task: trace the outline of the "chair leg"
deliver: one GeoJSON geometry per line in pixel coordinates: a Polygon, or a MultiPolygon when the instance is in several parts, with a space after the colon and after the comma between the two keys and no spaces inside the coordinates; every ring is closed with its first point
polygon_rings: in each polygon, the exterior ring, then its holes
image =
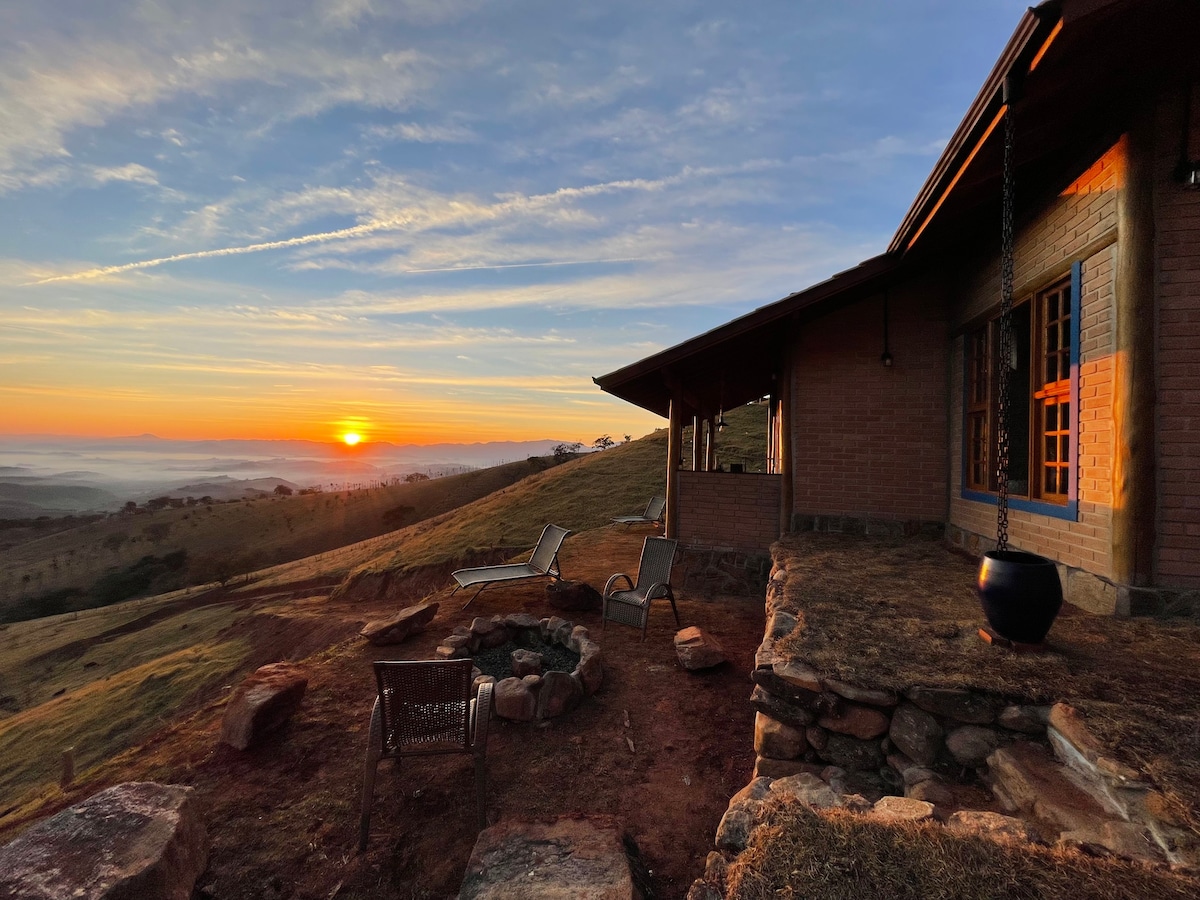
{"type": "Polygon", "coordinates": [[[482,831],[487,827],[486,806],[486,766],[484,757],[476,754],[475,761],[475,774],[477,801],[478,827],[482,831]]]}
{"type": "Polygon", "coordinates": [[[359,853],[365,851],[368,840],[373,793],[378,763],[382,755],[381,716],[378,697],[373,708],[369,733],[362,788],[359,841],[359,853]]]}
{"type": "Polygon", "coordinates": [[[672,592],[668,591],[667,597],[670,601],[675,620],[678,628],[682,627],[676,606],[675,599],[672,592]]]}

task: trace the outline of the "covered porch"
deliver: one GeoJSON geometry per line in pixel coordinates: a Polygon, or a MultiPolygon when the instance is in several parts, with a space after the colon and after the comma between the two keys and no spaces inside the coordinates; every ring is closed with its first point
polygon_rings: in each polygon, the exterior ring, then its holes
{"type": "MultiPolygon", "coordinates": [[[[798,429],[793,419],[797,337],[806,323],[840,305],[853,303],[885,290],[897,263],[892,257],[881,256],[681,344],[593,380],[602,390],[668,419],[668,441],[665,478],[665,534],[690,547],[762,552],[792,527],[795,484],[793,470],[798,429]],[[747,405],[766,409],[758,424],[765,433],[755,455],[728,452],[725,425],[747,405]]],[[[887,329],[885,310],[881,338],[886,353],[887,329]]]]}

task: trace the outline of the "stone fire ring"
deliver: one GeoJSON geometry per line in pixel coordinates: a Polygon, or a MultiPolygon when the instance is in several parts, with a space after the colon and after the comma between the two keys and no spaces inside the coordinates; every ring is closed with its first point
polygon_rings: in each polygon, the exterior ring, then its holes
{"type": "Polygon", "coordinates": [[[584,698],[593,695],[603,683],[603,672],[600,648],[590,637],[588,629],[556,616],[539,619],[525,613],[474,618],[470,626],[459,626],[437,647],[436,656],[442,659],[471,658],[478,650],[497,647],[511,641],[523,647],[536,646],[537,642],[558,644],[580,655],[580,661],[573,672],[552,671],[496,680],[475,670],[475,690],[481,683],[494,683],[494,712],[502,718],[521,722],[553,718],[576,708],[584,698]]]}

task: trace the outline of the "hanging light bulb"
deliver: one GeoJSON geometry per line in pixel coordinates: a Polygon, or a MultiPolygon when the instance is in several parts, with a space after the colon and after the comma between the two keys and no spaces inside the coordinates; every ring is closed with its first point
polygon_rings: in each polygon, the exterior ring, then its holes
{"type": "Polygon", "coordinates": [[[725,429],[727,424],[723,417],[723,411],[719,409],[719,411],[716,423],[717,430],[723,432],[725,429]]]}

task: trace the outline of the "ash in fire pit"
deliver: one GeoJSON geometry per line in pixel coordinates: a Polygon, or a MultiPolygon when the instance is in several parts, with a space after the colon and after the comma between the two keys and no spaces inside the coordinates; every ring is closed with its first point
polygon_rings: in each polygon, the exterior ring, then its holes
{"type": "Polygon", "coordinates": [[[600,648],[590,637],[587,629],[555,616],[539,620],[526,613],[488,618],[478,617],[468,626],[459,626],[437,649],[438,658],[473,657],[476,665],[476,683],[495,682],[495,711],[498,716],[518,721],[551,718],[573,709],[600,687],[603,677],[600,648]]]}

